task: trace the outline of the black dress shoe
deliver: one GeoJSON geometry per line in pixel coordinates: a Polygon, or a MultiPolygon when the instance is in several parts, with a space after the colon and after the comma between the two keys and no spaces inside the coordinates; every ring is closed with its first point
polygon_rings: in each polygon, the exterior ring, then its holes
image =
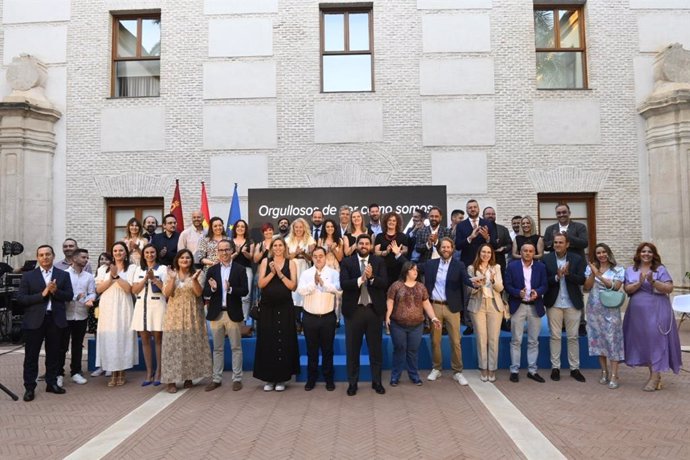
{"type": "Polygon", "coordinates": [[[47,385],[46,390],[46,392],[50,393],[59,394],[65,394],[66,390],[56,384],[54,385],[47,385]]]}
{"type": "Polygon", "coordinates": [[[520,382],[519,381],[519,374],[517,373],[511,373],[510,376],[509,380],[514,383],[520,382]]]}
{"type": "Polygon", "coordinates": [[[474,332],[473,327],[471,326],[469,326],[463,331],[463,335],[467,336],[468,335],[472,335],[474,332]]]}
{"type": "Polygon", "coordinates": [[[326,383],[326,390],[329,391],[334,391],[336,387],[333,381],[329,381],[327,382],[326,383]]]}
{"type": "Polygon", "coordinates": [[[551,380],[555,381],[559,381],[560,379],[560,370],[556,368],[553,368],[551,372],[551,377],[550,375],[551,380]]]}
{"type": "Polygon", "coordinates": [[[304,387],[305,391],[310,391],[314,389],[315,385],[315,381],[308,380],[304,387]]]}
{"type": "Polygon", "coordinates": [[[570,376],[579,382],[586,382],[586,380],[584,376],[579,370],[580,369],[575,369],[570,371],[570,376]]]}
{"type": "Polygon", "coordinates": [[[35,396],[35,392],[32,388],[31,390],[27,389],[24,394],[23,396],[23,400],[26,402],[29,402],[34,400],[35,396]]]}
{"type": "Polygon", "coordinates": [[[357,384],[349,384],[348,388],[347,389],[347,394],[348,396],[352,396],[356,395],[358,389],[357,384]]]}
{"type": "Polygon", "coordinates": [[[527,376],[528,378],[540,383],[545,383],[545,381],[543,377],[542,377],[537,373],[530,373],[528,372],[527,376]]]}
{"type": "Polygon", "coordinates": [[[376,393],[382,395],[386,393],[385,389],[381,383],[377,382],[373,383],[372,382],[372,387],[375,391],[376,393]]]}

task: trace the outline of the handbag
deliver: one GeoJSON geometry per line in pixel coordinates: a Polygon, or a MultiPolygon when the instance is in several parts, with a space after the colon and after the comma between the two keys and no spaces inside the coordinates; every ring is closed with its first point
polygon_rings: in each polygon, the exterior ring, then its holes
{"type": "Polygon", "coordinates": [[[249,315],[254,321],[258,321],[260,316],[260,301],[259,303],[255,304],[250,308],[249,315]]]}
{"type": "MultiPolygon", "coordinates": [[[[604,307],[609,308],[617,308],[621,307],[625,300],[625,293],[619,290],[614,290],[612,284],[612,288],[603,290],[599,293],[601,303],[604,307]]],[[[615,284],[615,281],[612,283],[615,284]]]]}

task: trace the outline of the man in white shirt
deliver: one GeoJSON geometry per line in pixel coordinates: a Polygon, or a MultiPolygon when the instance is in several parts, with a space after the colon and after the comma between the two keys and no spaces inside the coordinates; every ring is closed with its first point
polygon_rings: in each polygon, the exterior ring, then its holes
{"type": "Polygon", "coordinates": [[[70,372],[72,381],[80,385],[87,383],[82,372],[82,354],[83,342],[87,326],[88,310],[93,307],[96,296],[94,276],[85,269],[89,261],[89,255],[87,249],[76,249],[72,256],[72,265],[66,270],[70,277],[74,296],[72,301],[68,302],[66,306],[66,312],[67,328],[63,333],[59,357],[57,384],[63,387],[64,375],[64,367],[66,359],[66,354],[71,342],[71,353],[70,372]]]}
{"type": "Polygon", "coordinates": [[[201,238],[205,236],[205,231],[203,227],[203,214],[199,209],[191,213],[192,226],[181,232],[178,242],[178,252],[184,249],[190,250],[194,255],[195,263],[199,263],[200,259],[197,253],[198,245],[201,238]]]}
{"type": "Polygon", "coordinates": [[[308,358],[306,391],[310,391],[315,387],[318,371],[319,349],[321,350],[322,360],[322,371],[326,384],[326,390],[331,391],[335,390],[333,364],[333,345],[336,327],[336,318],[334,310],[335,302],[335,295],[340,292],[339,273],[326,265],[326,253],[322,247],[316,247],[312,254],[313,266],[302,273],[300,277],[297,289],[298,293],[304,297],[304,307],[303,326],[308,358]]]}

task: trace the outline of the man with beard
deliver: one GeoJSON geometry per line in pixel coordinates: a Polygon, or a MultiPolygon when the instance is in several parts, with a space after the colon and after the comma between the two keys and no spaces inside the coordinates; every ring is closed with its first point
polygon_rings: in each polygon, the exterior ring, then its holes
{"type": "Polygon", "coordinates": [[[357,248],[356,255],[344,259],[341,264],[340,283],[342,290],[342,311],[346,321],[346,355],[349,385],[347,391],[348,396],[357,395],[362,339],[366,336],[370,360],[372,379],[372,388],[379,394],[385,394],[385,389],[381,383],[382,357],[382,324],[386,309],[387,272],[383,259],[372,254],[372,243],[368,234],[361,234],[356,239],[357,248]]]}
{"type": "Polygon", "coordinates": [[[323,212],[319,209],[314,209],[312,213],[311,219],[312,229],[312,234],[314,241],[318,242],[319,238],[323,236],[323,226],[322,226],[324,218],[323,212]]]}
{"type": "MultiPolygon", "coordinates": [[[[64,259],[54,264],[55,267],[61,270],[67,270],[72,264],[72,259],[73,255],[78,248],[78,244],[76,240],[72,238],[68,238],[63,242],[62,249],[64,255],[64,259]]],[[[88,273],[94,273],[90,264],[87,259],[87,263],[83,270],[88,273]]]]}
{"type": "Polygon", "coordinates": [[[416,208],[412,214],[412,220],[413,224],[406,233],[407,239],[407,247],[412,248],[411,251],[410,260],[416,263],[419,262],[420,254],[416,248],[417,235],[424,227],[424,220],[426,217],[426,212],[420,208],[416,208]]]}
{"type": "Polygon", "coordinates": [[[158,226],[158,220],[153,216],[148,215],[143,222],[144,232],[142,236],[146,238],[151,242],[158,226]]]}
{"type": "Polygon", "coordinates": [[[512,241],[508,229],[501,225],[496,223],[496,213],[493,207],[486,207],[483,211],[483,218],[489,222],[489,228],[493,227],[496,237],[495,255],[496,261],[501,268],[501,274],[505,276],[506,260],[506,254],[511,253],[512,247],[512,241]]]}
{"type": "Polygon", "coordinates": [[[375,240],[376,236],[383,231],[381,227],[380,218],[380,208],[378,204],[370,204],[368,207],[369,219],[370,221],[367,227],[372,233],[372,240],[375,240]]]}
{"type": "Polygon", "coordinates": [[[179,237],[179,232],[176,231],[177,225],[177,220],[173,214],[167,214],[163,219],[164,231],[153,236],[151,243],[155,246],[158,251],[159,257],[159,262],[163,265],[171,266],[177,252],[179,237]]]}
{"type": "Polygon", "coordinates": [[[431,207],[428,213],[428,217],[430,225],[423,228],[417,233],[415,250],[420,254],[419,262],[421,263],[431,259],[435,259],[439,257],[438,250],[441,239],[449,235],[449,230],[441,225],[442,215],[440,208],[436,207],[431,207]]]}
{"type": "Polygon", "coordinates": [[[199,263],[199,257],[197,254],[197,250],[200,239],[204,236],[205,232],[203,226],[203,214],[199,209],[191,213],[192,226],[187,228],[181,232],[178,242],[178,250],[187,249],[191,251],[195,258],[195,262],[199,263]]]}
{"type": "Polygon", "coordinates": [[[278,226],[279,234],[276,236],[279,236],[283,238],[287,238],[289,232],[290,224],[290,220],[286,217],[281,217],[278,221],[278,226]]]}

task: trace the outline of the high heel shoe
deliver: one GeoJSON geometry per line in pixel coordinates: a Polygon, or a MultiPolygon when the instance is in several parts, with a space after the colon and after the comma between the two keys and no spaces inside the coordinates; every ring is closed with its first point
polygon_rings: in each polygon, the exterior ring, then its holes
{"type": "Polygon", "coordinates": [[[126,371],[121,371],[118,373],[118,377],[116,381],[116,386],[122,386],[126,383],[125,372],[126,371]]]}
{"type": "Polygon", "coordinates": [[[185,389],[189,389],[192,388],[193,384],[192,380],[185,380],[183,384],[183,388],[185,389]]]}
{"type": "Polygon", "coordinates": [[[619,388],[619,384],[617,375],[613,374],[611,374],[611,377],[609,382],[608,383],[608,388],[611,389],[615,389],[619,388]]]}
{"type": "Polygon", "coordinates": [[[118,374],[117,372],[113,372],[110,379],[107,384],[108,387],[115,387],[117,383],[117,378],[118,374]]]}
{"type": "Polygon", "coordinates": [[[661,382],[661,378],[660,373],[654,373],[647,383],[643,388],[643,391],[651,392],[659,390],[661,390],[662,387],[661,382]]]}
{"type": "Polygon", "coordinates": [[[608,373],[606,370],[602,370],[601,372],[601,376],[599,380],[599,383],[603,385],[605,385],[609,383],[609,380],[608,373]]]}

